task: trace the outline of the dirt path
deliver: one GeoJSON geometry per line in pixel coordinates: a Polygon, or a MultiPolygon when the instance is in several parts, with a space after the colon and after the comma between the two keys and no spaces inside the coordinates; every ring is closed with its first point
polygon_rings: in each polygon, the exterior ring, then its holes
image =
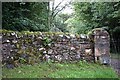
{"type": "Polygon", "coordinates": [[[120,59],[111,59],[111,66],[114,68],[120,78],[120,59]]]}

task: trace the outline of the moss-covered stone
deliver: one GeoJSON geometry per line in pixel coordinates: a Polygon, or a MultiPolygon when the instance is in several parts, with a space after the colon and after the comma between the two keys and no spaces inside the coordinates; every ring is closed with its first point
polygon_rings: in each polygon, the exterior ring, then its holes
{"type": "Polygon", "coordinates": [[[0,30],[0,32],[2,32],[3,41],[2,43],[5,49],[3,52],[2,50],[2,55],[3,55],[5,59],[3,61],[4,63],[8,63],[7,61],[8,59],[6,58],[10,56],[15,58],[13,62],[11,59],[12,63],[10,63],[16,65],[14,66],[19,66],[17,65],[26,63],[30,64],[39,63],[40,61],[44,61],[44,60],[48,61],[49,59],[55,61],[63,61],[61,62],[68,61],[73,61],[78,60],[76,61],[83,59],[82,57],[85,57],[82,55],[86,54],[84,53],[85,48],[92,48],[91,46],[87,46],[88,44],[91,45],[90,40],[88,38],[84,39],[82,39],[81,40],[80,35],[76,34],[65,33],[59,32],[34,32],[24,31],[20,32],[14,31],[0,30]],[[7,48],[4,44],[12,46],[16,46],[11,48],[12,51],[16,51],[15,55],[11,55],[12,54],[9,49],[8,51],[7,48]],[[4,43],[5,40],[9,40],[9,43],[4,43]],[[5,50],[6,52],[6,54],[10,54],[7,56],[5,55],[5,50]],[[74,47],[74,50],[72,49],[73,50],[70,49],[74,47]],[[26,58],[25,56],[26,54],[26,58]],[[79,59],[78,57],[79,55],[79,59]]]}

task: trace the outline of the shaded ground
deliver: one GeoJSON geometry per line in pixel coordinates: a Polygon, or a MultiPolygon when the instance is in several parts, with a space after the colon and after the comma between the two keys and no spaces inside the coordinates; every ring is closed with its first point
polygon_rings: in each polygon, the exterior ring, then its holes
{"type": "Polygon", "coordinates": [[[114,68],[120,78],[120,58],[118,59],[114,59],[116,58],[112,59],[111,60],[111,66],[114,68]]]}

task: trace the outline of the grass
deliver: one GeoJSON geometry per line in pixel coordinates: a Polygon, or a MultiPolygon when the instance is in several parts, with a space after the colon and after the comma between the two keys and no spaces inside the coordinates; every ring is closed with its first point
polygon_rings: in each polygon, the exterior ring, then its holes
{"type": "Polygon", "coordinates": [[[107,67],[103,65],[90,63],[84,62],[80,62],[78,63],[42,63],[31,66],[32,65],[25,65],[12,69],[3,68],[2,71],[2,78],[116,78],[118,77],[115,72],[111,67],[107,67]]]}
{"type": "Polygon", "coordinates": [[[111,58],[116,59],[120,59],[120,53],[111,53],[111,58]]]}

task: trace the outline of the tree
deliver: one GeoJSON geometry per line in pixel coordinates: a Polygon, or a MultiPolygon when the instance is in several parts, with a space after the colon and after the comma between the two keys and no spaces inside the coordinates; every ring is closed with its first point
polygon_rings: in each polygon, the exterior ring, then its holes
{"type": "Polygon", "coordinates": [[[24,2],[26,3],[20,2],[3,2],[2,5],[2,23],[3,27],[2,27],[3,29],[14,30],[20,31],[24,30],[33,31],[47,31],[49,30],[48,23],[48,2],[34,3],[36,2],[24,2]]]}
{"type": "MultiPolygon", "coordinates": [[[[97,28],[102,28],[107,29],[110,34],[111,40],[111,45],[112,47],[114,43],[116,45],[113,47],[117,47],[112,50],[120,51],[120,45],[119,47],[120,43],[119,45],[120,41],[119,43],[120,36],[119,33],[120,35],[120,25],[119,27],[120,23],[120,7],[119,9],[120,2],[96,2],[98,3],[94,2],[90,3],[91,2],[85,2],[83,3],[73,3],[74,8],[75,12],[75,17],[77,17],[79,21],[83,23],[85,25],[84,28],[84,29],[90,27],[89,29],[92,30],[90,29],[97,28]]],[[[80,29],[79,28],[79,32],[84,30],[80,29]]],[[[77,26],[76,28],[78,28],[77,26]]],[[[85,30],[84,31],[85,33],[85,30]]]]}
{"type": "Polygon", "coordinates": [[[120,24],[119,22],[120,14],[119,16],[120,11],[119,7],[120,3],[118,2],[103,2],[101,3],[97,2],[99,3],[92,2],[94,3],[90,3],[84,2],[86,3],[76,3],[72,4],[74,5],[75,14],[79,19],[81,21],[87,22],[86,27],[90,26],[91,28],[102,27],[107,27],[111,30],[110,31],[112,30],[120,24]]]}
{"type": "Polygon", "coordinates": [[[56,16],[63,10],[72,3],[70,2],[72,1],[67,2],[66,1],[64,5],[61,4],[64,3],[64,0],[63,0],[56,5],[55,6],[55,1],[57,0],[53,0],[49,6],[50,11],[49,14],[49,27],[52,28],[54,26],[57,28],[55,25],[56,21],[56,16]],[[50,7],[51,7],[51,8],[50,9],[50,7]]]}
{"type": "Polygon", "coordinates": [[[54,24],[56,28],[63,32],[68,32],[67,27],[67,23],[66,25],[65,21],[70,18],[70,15],[61,13],[59,14],[55,17],[55,19],[54,24]]]}

